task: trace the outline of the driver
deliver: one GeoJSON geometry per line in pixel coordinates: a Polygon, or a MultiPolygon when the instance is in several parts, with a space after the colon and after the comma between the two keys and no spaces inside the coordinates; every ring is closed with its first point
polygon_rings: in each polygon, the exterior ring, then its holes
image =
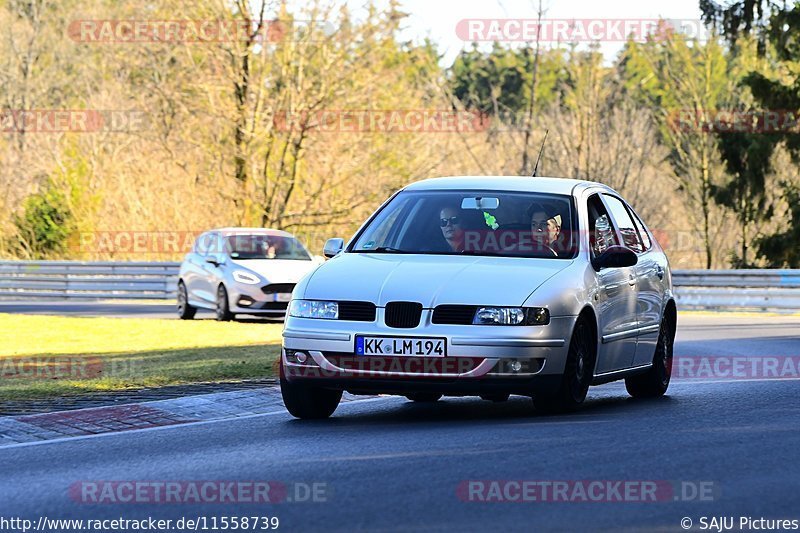
{"type": "Polygon", "coordinates": [[[460,252],[464,250],[464,241],[465,233],[463,227],[463,219],[461,210],[453,207],[444,207],[440,212],[440,217],[439,222],[443,237],[447,242],[452,252],[460,252]]]}

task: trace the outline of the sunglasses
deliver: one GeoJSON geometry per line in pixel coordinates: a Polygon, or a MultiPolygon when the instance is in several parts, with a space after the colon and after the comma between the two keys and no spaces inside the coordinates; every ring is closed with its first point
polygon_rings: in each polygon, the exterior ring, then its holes
{"type": "Polygon", "coordinates": [[[456,216],[451,216],[453,217],[445,218],[441,218],[440,221],[440,226],[443,228],[447,226],[449,224],[454,226],[460,224],[460,217],[456,216]]]}

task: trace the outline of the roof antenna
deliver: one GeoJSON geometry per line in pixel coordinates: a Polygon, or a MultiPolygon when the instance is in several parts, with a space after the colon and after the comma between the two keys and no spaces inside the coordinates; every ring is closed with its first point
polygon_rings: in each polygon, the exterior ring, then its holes
{"type": "Polygon", "coordinates": [[[539,164],[545,145],[546,140],[549,132],[549,129],[547,129],[538,155],[537,158],[532,176],[533,177],[537,177],[539,164]]]}

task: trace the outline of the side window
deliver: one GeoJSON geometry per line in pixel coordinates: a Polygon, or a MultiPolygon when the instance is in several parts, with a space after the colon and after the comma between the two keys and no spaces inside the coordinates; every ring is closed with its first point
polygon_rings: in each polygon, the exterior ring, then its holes
{"type": "Polygon", "coordinates": [[[194,247],[194,251],[198,254],[204,256],[211,252],[212,254],[214,251],[213,249],[215,244],[216,234],[212,233],[203,233],[196,241],[194,247]]]}
{"type": "Polygon", "coordinates": [[[225,253],[225,241],[224,237],[220,234],[213,234],[213,238],[210,242],[209,251],[210,254],[221,255],[225,253]]]}
{"type": "Polygon", "coordinates": [[[643,223],[639,217],[633,211],[629,209],[630,212],[637,229],[645,250],[649,250],[652,246],[652,243],[643,223]]]}
{"type": "Polygon", "coordinates": [[[623,241],[623,245],[638,253],[644,252],[644,248],[640,239],[638,231],[629,213],[624,204],[619,198],[608,195],[603,195],[611,213],[619,229],[623,241]]]}
{"type": "Polygon", "coordinates": [[[193,248],[194,252],[200,255],[206,255],[208,248],[208,234],[201,234],[196,240],[193,248]]]}
{"type": "Polygon", "coordinates": [[[596,256],[602,253],[610,246],[618,244],[616,235],[611,220],[603,203],[598,195],[593,195],[588,201],[589,228],[590,244],[592,255],[596,256]]]}

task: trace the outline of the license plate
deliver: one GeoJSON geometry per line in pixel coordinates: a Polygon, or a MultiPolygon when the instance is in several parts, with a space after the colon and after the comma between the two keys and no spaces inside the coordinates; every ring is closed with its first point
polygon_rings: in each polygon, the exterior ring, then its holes
{"type": "Polygon", "coordinates": [[[277,302],[289,302],[291,299],[291,293],[275,293],[274,296],[274,301],[277,302]]]}
{"type": "Polygon", "coordinates": [[[359,355],[373,356],[411,356],[442,357],[446,356],[446,340],[442,338],[396,337],[356,336],[355,354],[359,355]]]}

